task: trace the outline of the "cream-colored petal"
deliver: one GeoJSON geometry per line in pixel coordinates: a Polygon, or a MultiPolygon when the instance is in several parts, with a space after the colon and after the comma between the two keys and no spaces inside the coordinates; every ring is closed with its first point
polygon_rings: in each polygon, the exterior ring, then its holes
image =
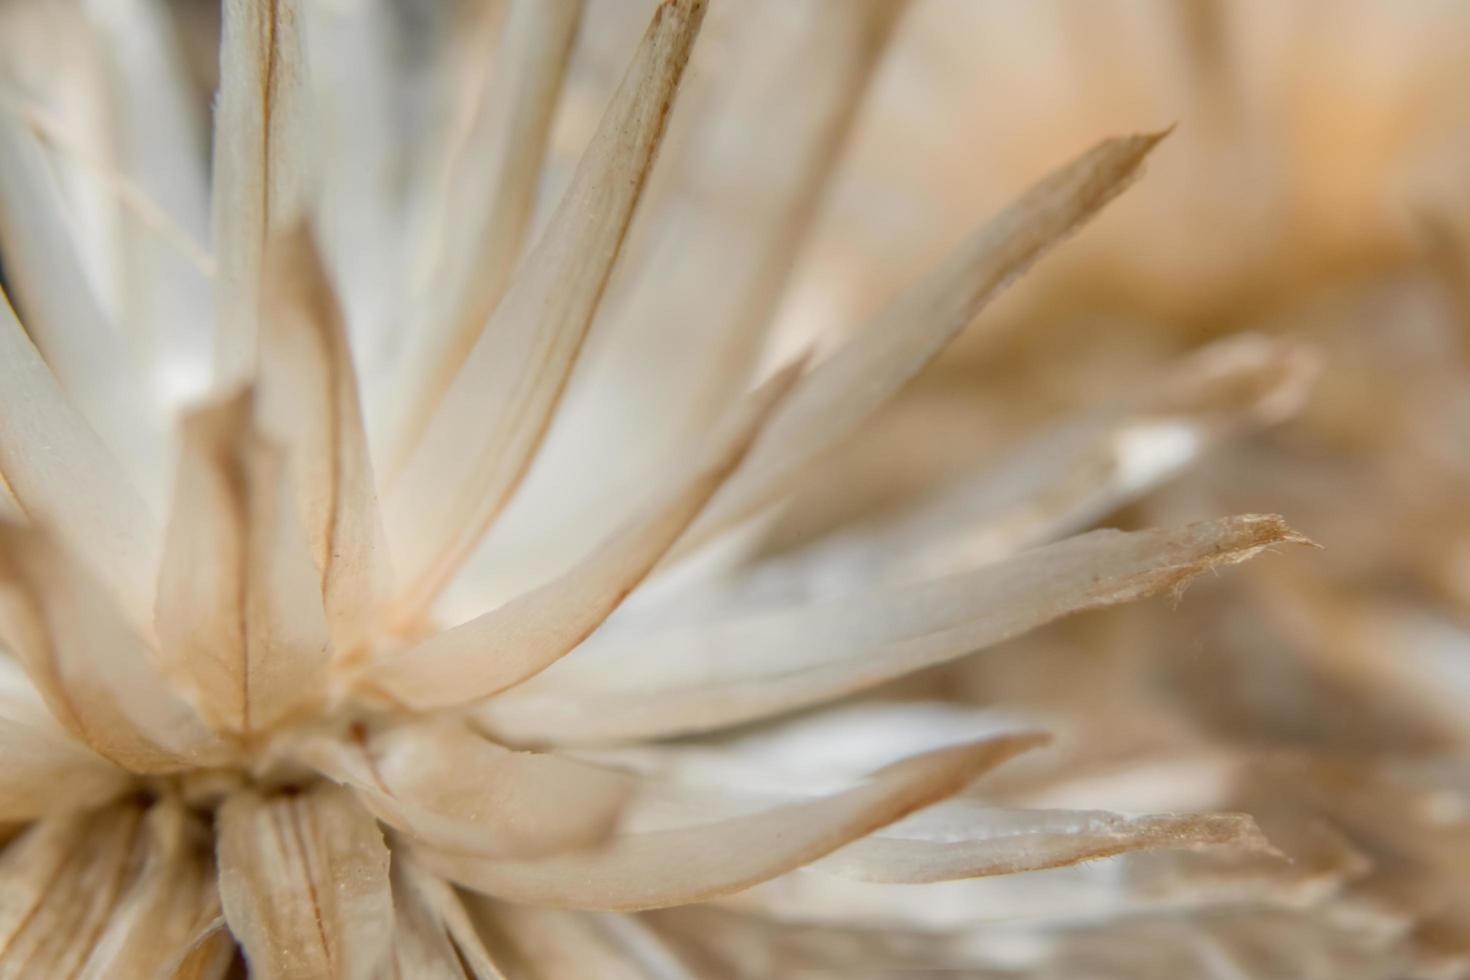
{"type": "Polygon", "coordinates": [[[505,961],[507,974],[517,980],[574,980],[585,977],[613,980],[694,980],[695,975],[667,945],[635,916],[619,913],[593,913],[521,906],[495,902],[479,896],[467,896],[466,900],[482,930],[493,939],[497,954],[505,961]]]}
{"type": "Polygon", "coordinates": [[[157,522],[109,450],[67,400],[4,297],[0,293],[0,476],[16,504],[29,519],[53,527],[117,599],[128,617],[140,625],[150,622],[160,543],[157,522]]]}
{"type": "Polygon", "coordinates": [[[73,977],[81,970],[135,882],[148,844],[142,808],[131,805],[48,819],[36,824],[0,854],[0,975],[11,977],[73,977]]]}
{"type": "Polygon", "coordinates": [[[1129,816],[1101,811],[1035,810],[997,809],[972,798],[945,801],[845,847],[811,866],[813,870],[865,881],[921,883],[1022,872],[1064,866],[1133,851],[1230,847],[1261,851],[1270,847],[1251,817],[1240,814],[1156,814],[1129,816]]]}
{"type": "Polygon", "coordinates": [[[406,980],[421,978],[447,978],[451,980],[501,980],[505,975],[492,959],[468,914],[452,888],[420,868],[410,859],[399,856],[393,860],[392,877],[395,911],[395,927],[392,970],[385,975],[406,980]]]}
{"type": "Polygon", "coordinates": [[[301,793],[264,797],[248,790],[234,795],[218,810],[216,824],[220,895],[229,927],[243,948],[253,976],[268,980],[377,977],[391,954],[393,906],[389,880],[389,854],[375,820],[343,789],[321,786],[301,793]]]}
{"type": "Polygon", "coordinates": [[[330,777],[354,788],[366,806],[385,822],[438,849],[487,857],[534,857],[598,845],[612,835],[618,818],[633,790],[632,778],[622,772],[552,754],[514,751],[494,743],[454,718],[391,728],[350,743],[320,741],[303,748],[303,757],[330,777]]]}
{"type": "Polygon", "coordinates": [[[459,627],[436,634],[416,646],[380,659],[362,680],[365,686],[381,690],[395,701],[418,710],[446,707],[488,697],[529,678],[564,656],[591,634],[647,575],[744,458],[761,429],[800,375],[800,363],[780,372],[743,401],[687,467],[680,466],[640,510],[569,572],[459,627]]]}
{"type": "Polygon", "coordinates": [[[146,377],[121,331],[108,319],[84,270],[66,216],[66,203],[50,171],[45,150],[16,105],[7,99],[0,106],[0,244],[6,253],[6,282],[28,331],[71,402],[117,457],[130,479],[145,493],[162,491],[155,474],[164,461],[163,427],[145,383],[146,377]]]}
{"type": "Polygon", "coordinates": [[[312,234],[303,224],[273,238],[268,249],[257,414],[263,432],[286,450],[301,501],[303,523],[320,576],[320,590],[330,626],[336,657],[353,652],[373,627],[375,607],[391,583],[375,483],[364,430],[356,376],[342,315],[312,234]]]}
{"type": "Polygon", "coordinates": [[[660,143],[670,105],[703,16],[705,0],[667,0],[659,8],[558,209],[464,363],[401,472],[395,475],[386,498],[386,515],[399,577],[397,618],[409,621],[424,609],[469,554],[520,483],[545,434],[579,354],[660,143]]]}
{"type": "Polygon", "coordinates": [[[745,3],[734,9],[713,8],[708,31],[719,31],[718,58],[709,58],[681,96],[664,152],[570,388],[525,483],[453,589],[471,600],[478,580],[500,595],[500,583],[549,578],[577,561],[586,540],[606,534],[646,493],[646,474],[710,429],[754,376],[754,369],[841,152],[904,3],[900,0],[819,0],[799,3],[745,3]]]}
{"type": "Polygon", "coordinates": [[[320,574],[313,561],[285,454],[259,433],[253,419],[254,399],[248,390],[224,402],[197,411],[184,421],[182,454],[158,591],[157,629],[166,670],[192,692],[209,722],[222,730],[243,734],[263,731],[312,702],[324,689],[330,653],[320,574]]]}
{"type": "Polygon", "coordinates": [[[104,757],[134,772],[164,772],[224,762],[231,754],[166,680],[149,646],[81,566],[50,535],[35,529],[0,526],[0,623],[6,647],[17,656],[58,721],[104,757]]]}
{"type": "Polygon", "coordinates": [[[727,820],[673,829],[619,835],[600,848],[538,860],[492,862],[420,849],[428,868],[466,887],[516,902],[557,907],[632,910],[698,901],[739,890],[815,860],[926,805],[954,794],[975,778],[1017,754],[1046,741],[1043,735],[1004,736],[910,758],[876,773],[869,783],[834,795],[727,820]]]}
{"type": "Polygon", "coordinates": [[[42,699],[15,662],[0,655],[0,820],[28,820],[99,804],[123,793],[132,781],[128,773],[92,751],[69,734],[51,717],[42,699]]]}
{"type": "Polygon", "coordinates": [[[1085,223],[1134,180],[1148,152],[1164,137],[1161,133],[1106,140],[1039,182],[1007,209],[990,220],[923,279],[903,294],[808,375],[753,451],[748,466],[715,499],[690,532],[686,543],[691,547],[751,514],[787,488],[788,481],[812,458],[849,433],[961,332],[992,297],[1052,246],[1085,223]]]}
{"type": "Polygon", "coordinates": [[[198,930],[187,945],[156,975],[165,980],[222,980],[229,975],[235,961],[237,948],[221,913],[198,930]]]}
{"type": "Polygon", "coordinates": [[[511,0],[493,69],[473,91],[475,103],[463,128],[447,151],[447,166],[433,203],[434,209],[416,289],[418,316],[406,339],[399,384],[401,410],[398,431],[390,441],[390,459],[401,463],[406,450],[417,442],[437,405],[479,338],[506,289],[527,235],[554,113],[584,0],[511,0]]]}
{"type": "Polygon", "coordinates": [[[1245,560],[1274,545],[1304,541],[1279,518],[1248,515],[1164,530],[1091,532],[965,573],[901,588],[775,608],[715,622],[589,643],[561,665],[479,709],[483,723],[512,739],[581,742],[655,736],[711,730],[840,696],[983,648],[1073,612],[1115,604],[1181,588],[1197,574],[1245,560]]]}
{"type": "MultiPolygon", "coordinates": [[[[200,932],[218,920],[220,913],[213,863],[209,848],[209,828],[175,802],[161,802],[151,807],[145,819],[142,864],[134,882],[113,910],[80,975],[83,980],[150,980],[164,974],[191,954],[200,932]]],[[[229,963],[217,950],[212,960],[205,958],[201,966],[213,965],[218,976],[229,963]]]]}
{"type": "Polygon", "coordinates": [[[1212,344],[1167,367],[1127,404],[1068,420],[1038,437],[1028,437],[1021,448],[997,465],[986,459],[980,468],[871,526],[842,531],[787,558],[765,564],[753,571],[764,588],[810,592],[838,582],[847,588],[871,579],[912,580],[954,573],[1080,530],[1130,500],[1135,500],[1224,442],[1295,415],[1310,391],[1320,361],[1313,350],[1291,341],[1249,334],[1212,344]]]}
{"type": "Polygon", "coordinates": [[[302,0],[227,0],[222,4],[223,18],[219,63],[220,83],[214,118],[212,203],[218,321],[214,352],[217,381],[223,391],[252,377],[255,369],[266,246],[271,235],[293,226],[305,207],[309,187],[310,94],[304,54],[302,0]]]}

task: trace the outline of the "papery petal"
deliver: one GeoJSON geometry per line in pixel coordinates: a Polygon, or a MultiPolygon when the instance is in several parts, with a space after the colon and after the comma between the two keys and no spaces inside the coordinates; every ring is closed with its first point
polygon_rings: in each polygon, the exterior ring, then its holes
{"type": "Polygon", "coordinates": [[[29,519],[53,527],[117,598],[128,617],[140,625],[150,621],[160,544],[156,521],[109,450],[69,403],[6,301],[0,294],[0,476],[14,501],[29,519]]]}
{"type": "Polygon", "coordinates": [[[473,859],[421,849],[427,867],[466,887],[515,902],[557,907],[632,910],[697,901],[736,891],[814,860],[921,807],[955,793],[973,779],[1015,755],[1046,741],[1044,735],[1005,736],[914,757],[878,772],[869,783],[835,795],[728,820],[673,829],[619,835],[600,848],[538,860],[500,861],[473,859]]]}
{"type": "Polygon", "coordinates": [[[174,801],[153,805],[145,819],[142,864],[135,880],[113,909],[80,976],[86,980],[139,980],[177,974],[182,962],[194,958],[197,964],[194,976],[223,975],[230,962],[233,944],[205,950],[203,955],[191,957],[200,933],[218,920],[220,909],[206,828],[174,801]]]}
{"type": "Polygon", "coordinates": [[[257,413],[262,429],[286,450],[301,500],[302,521],[320,577],[320,589],[337,657],[351,653],[373,627],[375,608],[391,583],[375,483],[364,430],[355,371],[340,310],[313,237],[302,225],[271,239],[267,256],[268,284],[265,291],[257,413]]]}
{"type": "Polygon", "coordinates": [[[447,392],[402,472],[395,475],[386,499],[386,515],[400,577],[398,618],[410,620],[425,607],[467,556],[519,484],[546,431],[579,354],[661,140],[668,111],[703,15],[706,0],[667,0],[660,7],[563,200],[447,392]]]}
{"type": "Polygon", "coordinates": [[[401,463],[403,454],[421,438],[430,417],[480,336],[505,291],[524,246],[557,101],[582,12],[583,0],[514,0],[509,5],[494,68],[474,91],[475,101],[462,132],[448,149],[445,171],[438,191],[419,284],[421,317],[407,338],[400,376],[402,410],[389,458],[401,463]]]}
{"type": "Polygon", "coordinates": [[[922,281],[910,288],[809,374],[754,450],[748,467],[719,495],[689,534],[689,547],[709,538],[772,500],[802,466],[852,430],[948,344],[1002,288],[1051,247],[1089,219],[1132,182],[1147,155],[1166,133],[1108,139],[1051,174],[975,233],[922,281]]]}
{"type": "Polygon", "coordinates": [[[22,977],[61,977],[77,975],[136,883],[140,856],[148,847],[142,808],[124,806],[42,820],[0,853],[0,975],[22,977]]]}
{"type": "Polygon", "coordinates": [[[560,667],[484,706],[479,715],[488,726],[518,741],[544,739],[570,743],[706,731],[825,700],[976,651],[1067,614],[1179,589],[1199,573],[1245,560],[1275,544],[1305,541],[1279,518],[1247,515],[1167,530],[1091,532],[959,575],[895,589],[773,609],[725,620],[590,643],[560,667]]]}
{"type": "Polygon", "coordinates": [[[157,666],[155,653],[81,566],[44,531],[0,525],[0,600],[5,606],[0,622],[6,645],[22,663],[53,714],[67,728],[103,756],[134,772],[165,772],[224,762],[231,752],[204,725],[191,706],[177,695],[157,666]]]}
{"type": "Polygon", "coordinates": [[[253,976],[265,979],[322,977],[373,978],[388,960],[393,936],[393,905],[389,879],[389,853],[375,821],[344,789],[320,787],[301,793],[266,798],[248,790],[231,796],[217,812],[217,826],[220,898],[231,930],[244,949],[253,976]]]}
{"type": "Polygon", "coordinates": [[[479,980],[500,980],[504,975],[490,955],[454,890],[407,859],[395,856],[392,869],[392,877],[395,912],[395,929],[392,959],[393,969],[387,976],[410,980],[428,977],[479,980]]]}
{"type": "Polygon", "coordinates": [[[184,421],[182,455],[159,584],[157,628],[166,670],[193,692],[210,723],[225,731],[248,733],[268,729],[319,696],[325,684],[329,652],[328,628],[322,603],[321,576],[313,562],[285,454],[255,430],[253,396],[249,391],[197,412],[184,421]]]}
{"type": "Polygon", "coordinates": [[[645,506],[567,573],[463,625],[436,634],[420,644],[376,661],[363,682],[380,690],[394,700],[417,710],[444,707],[490,696],[535,675],[575,648],[607,618],[658,562],[743,459],[760,431],[800,375],[800,363],[780,372],[744,400],[688,467],[680,466],[645,506]]]}
{"type": "Polygon", "coordinates": [[[271,236],[292,226],[302,213],[309,190],[310,91],[304,63],[302,0],[227,0],[222,5],[223,19],[219,61],[220,81],[214,120],[212,203],[214,248],[217,267],[215,294],[219,320],[214,350],[217,381],[222,391],[251,378],[255,368],[266,247],[271,236]]]}
{"type": "Polygon", "coordinates": [[[1059,867],[1133,851],[1201,848],[1227,846],[1261,851],[1270,847],[1250,816],[1239,814],[1157,814],[1129,816],[1101,811],[1033,810],[997,809],[977,800],[957,799],[944,802],[845,847],[811,866],[813,870],[865,881],[924,883],[1059,867]]]}
{"type": "Polygon", "coordinates": [[[319,741],[302,750],[306,760],[332,778],[352,787],[368,808],[387,823],[440,850],[490,857],[532,857],[597,845],[609,837],[634,785],[624,773],[552,754],[513,751],[496,744],[455,719],[389,728],[353,744],[319,741]]]}
{"type": "Polygon", "coordinates": [[[13,661],[0,656],[0,820],[28,820],[102,803],[124,792],[131,780],[127,772],[94,753],[53,720],[40,696],[13,661]]]}

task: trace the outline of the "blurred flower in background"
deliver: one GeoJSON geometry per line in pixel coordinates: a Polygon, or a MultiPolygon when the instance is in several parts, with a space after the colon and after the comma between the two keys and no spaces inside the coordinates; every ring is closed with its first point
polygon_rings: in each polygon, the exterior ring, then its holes
{"type": "MultiPolygon", "coordinates": [[[[507,745],[563,745],[583,763],[632,771],[656,789],[623,816],[635,836],[839,791],[913,754],[1039,726],[1057,737],[949,800],[810,864],[710,902],[624,916],[467,899],[474,949],[425,878],[393,882],[400,962],[427,913],[471,976],[492,958],[508,976],[906,976],[928,968],[971,977],[1437,978],[1470,975],[1470,777],[1464,741],[1470,694],[1470,541],[1462,506],[1470,465],[1470,104],[1464,99],[1470,7],[1447,2],[714,0],[672,112],[663,149],[558,410],[516,496],[434,606],[436,623],[459,624],[566,570],[648,495],[645,475],[707,433],[751,381],[810,348],[819,364],[953,254],[981,220],[1099,138],[1174,127],[1136,187],[1007,292],[856,435],[823,452],[774,510],[637,591],[585,648],[480,712],[478,723],[507,745]],[[759,684],[830,654],[869,659],[866,681],[816,686],[851,698],[826,708],[798,692],[773,721],[759,684]],[[1189,524],[1236,513],[1280,513],[1326,550],[1289,549],[1181,590],[1189,576],[1292,538],[1278,524],[1189,524]],[[1047,611],[1101,606],[1159,591],[1174,593],[1016,634],[1047,611]],[[1184,526],[1198,537],[1067,537],[1091,529],[1184,526]],[[1087,594],[1092,548],[1114,576],[1087,594]]],[[[522,243],[545,233],[656,6],[653,0],[587,0],[559,88],[522,46],[532,4],[481,0],[321,0],[308,6],[312,161],[323,172],[309,204],[350,339],[375,466],[394,471],[515,276],[522,243]]],[[[219,72],[220,9],[208,0],[6,0],[0,7],[7,103],[0,264],[25,325],[92,314],[74,297],[38,289],[60,248],[22,187],[40,146],[89,292],[150,367],[146,394],[119,388],[112,371],[59,379],[147,496],[168,498],[168,445],[129,443],[131,400],[173,417],[208,395],[237,304],[213,301],[221,204],[204,160],[219,72]]],[[[146,900],[131,896],[96,948],[92,969],[119,950],[146,900]]],[[[0,929],[24,930],[25,908],[0,906],[0,929]]],[[[108,362],[44,350],[69,365],[108,362]]],[[[436,873],[466,880],[441,854],[436,873]]]]}

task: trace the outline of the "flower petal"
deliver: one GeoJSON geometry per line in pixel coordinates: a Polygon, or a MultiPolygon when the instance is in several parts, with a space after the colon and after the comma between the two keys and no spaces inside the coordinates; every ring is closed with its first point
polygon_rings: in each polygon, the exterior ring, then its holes
{"type": "Polygon", "coordinates": [[[1148,153],[1166,133],[1108,139],[1051,174],[982,227],[924,279],[912,287],[809,374],[756,447],[747,468],[719,494],[685,540],[690,548],[745,518],[785,489],[790,478],[816,455],[846,435],[937,354],[970,323],[989,300],[1047,250],[1092,217],[1132,182],[1148,153]]]}
{"type": "Polygon", "coordinates": [[[261,368],[256,415],[264,432],[286,449],[300,497],[304,526],[321,579],[320,589],[332,634],[335,656],[345,656],[357,648],[374,625],[373,613],[390,584],[385,543],[354,368],[341,314],[314,239],[303,224],[272,239],[267,252],[266,316],[261,331],[261,368]]]}
{"type": "Polygon", "coordinates": [[[0,600],[5,606],[0,622],[6,646],[22,663],[56,719],[104,757],[134,772],[166,772],[227,761],[230,751],[204,725],[192,707],[176,694],[156,665],[154,652],[80,565],[43,531],[0,525],[0,600]]]}
{"type": "Polygon", "coordinates": [[[216,102],[213,149],[213,192],[214,248],[217,265],[216,302],[219,319],[214,351],[217,381],[222,391],[254,376],[266,246],[270,236],[293,225],[301,214],[308,191],[309,90],[304,59],[301,0],[227,0],[222,6],[223,20],[219,60],[220,84],[216,102]]]}
{"type": "Polygon", "coordinates": [[[558,209],[467,358],[402,470],[390,484],[386,516],[401,579],[397,618],[411,621],[432,599],[468,555],[520,483],[545,434],[579,354],[660,143],[670,105],[703,15],[706,0],[667,0],[658,10],[558,209]]]}
{"type": "Polygon", "coordinates": [[[999,737],[914,757],[880,771],[866,784],[835,795],[714,823],[618,836],[602,847],[539,860],[499,861],[467,858],[421,849],[427,867],[466,887],[515,902],[557,907],[631,910],[693,902],[737,891],[814,860],[917,809],[957,792],[973,779],[1019,753],[1046,741],[1045,736],[1030,734],[999,737]]]}
{"type": "Polygon", "coordinates": [[[375,821],[346,791],[333,787],[319,787],[303,793],[266,798],[248,790],[230,797],[217,812],[219,892],[230,928],[243,947],[253,976],[265,979],[318,977],[373,978],[389,956],[393,931],[393,906],[389,880],[389,853],[375,821]]]}
{"type": "Polygon", "coordinates": [[[1115,604],[1178,589],[1199,573],[1245,560],[1275,544],[1305,541],[1279,518],[1248,515],[1164,530],[1091,532],[965,573],[901,588],[775,608],[722,621],[590,642],[556,669],[478,709],[483,723],[514,741],[584,742],[658,736],[711,730],[840,696],[983,648],[1073,612],[1115,604]]]}
{"type": "Polygon", "coordinates": [[[571,980],[594,976],[602,980],[694,980],[695,975],[661,939],[636,916],[617,913],[593,913],[521,906],[491,901],[480,896],[466,896],[468,904],[481,928],[499,939],[495,950],[508,963],[520,967],[515,976],[528,976],[543,980],[571,980]]]}
{"type": "Polygon", "coordinates": [[[156,521],[108,449],[68,401],[4,298],[0,293],[0,479],[27,518],[54,528],[118,599],[129,618],[140,625],[150,622],[160,543],[156,521]]]}
{"type": "Polygon", "coordinates": [[[395,926],[393,960],[397,978],[408,980],[424,977],[469,978],[473,980],[502,980],[504,975],[494,962],[454,890],[439,879],[423,871],[412,860],[395,856],[391,871],[395,910],[395,926]]]}
{"type": "Polygon", "coordinates": [[[1130,816],[1100,811],[998,809],[972,799],[948,800],[847,846],[811,866],[815,870],[857,880],[902,883],[924,883],[1060,867],[1132,851],[1200,848],[1229,846],[1264,852],[1270,846],[1251,818],[1242,814],[1157,814],[1130,816]]]}
{"type": "MultiPolygon", "coordinates": [[[[153,806],[145,817],[143,859],[135,880],[113,910],[80,976],[86,980],[155,977],[190,956],[200,932],[218,920],[220,912],[213,865],[207,849],[207,829],[175,802],[163,802],[153,806]]],[[[200,958],[199,971],[208,975],[210,966],[221,975],[228,966],[232,944],[221,950],[217,944],[200,958]]]]}
{"type": "Polygon", "coordinates": [[[185,420],[179,473],[159,584],[157,627],[166,670],[194,693],[206,718],[219,729],[242,734],[266,730],[320,695],[326,680],[329,640],[319,573],[314,565],[284,454],[259,433],[252,418],[254,399],[249,390],[226,401],[196,412],[185,420]]]}
{"type": "Polygon", "coordinates": [[[631,777],[613,770],[551,754],[512,751],[494,743],[453,718],[386,729],[352,744],[318,741],[301,750],[304,758],[330,777],[352,787],[369,809],[385,822],[440,850],[489,857],[533,857],[593,846],[607,839],[633,789],[631,777]]]}
{"type": "Polygon", "coordinates": [[[569,652],[589,636],[648,574],[744,458],[761,429],[800,375],[800,363],[781,371],[745,399],[688,469],[679,468],[645,506],[567,573],[459,627],[436,634],[414,647],[378,660],[363,680],[364,685],[381,691],[395,701],[421,711],[486,698],[537,674],[569,652]]]}
{"type": "Polygon", "coordinates": [[[129,774],[88,749],[86,745],[72,738],[50,715],[40,697],[14,662],[0,655],[0,820],[27,820],[98,804],[121,794],[131,782],[129,774]]]}
{"type": "Polygon", "coordinates": [[[124,806],[43,820],[0,853],[0,973],[6,976],[60,977],[77,975],[134,883],[140,852],[147,847],[142,809],[136,806],[124,806]]]}
{"type": "Polygon", "coordinates": [[[401,465],[405,450],[418,441],[441,398],[479,338],[501,298],[524,247],[555,110],[583,6],[583,0],[515,0],[509,6],[493,69],[473,91],[475,100],[465,130],[447,151],[447,165],[436,197],[419,289],[419,323],[408,332],[400,373],[401,411],[388,458],[401,465]]]}

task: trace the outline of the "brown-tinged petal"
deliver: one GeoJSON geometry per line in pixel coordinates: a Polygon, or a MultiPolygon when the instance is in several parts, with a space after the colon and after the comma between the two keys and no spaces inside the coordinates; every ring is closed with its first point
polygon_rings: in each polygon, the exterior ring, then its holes
{"type": "Polygon", "coordinates": [[[558,97],[583,8],[583,0],[511,0],[493,69],[479,85],[466,87],[474,100],[463,128],[452,133],[425,247],[417,317],[407,337],[398,383],[403,393],[397,435],[391,440],[390,459],[402,462],[402,453],[419,439],[432,413],[479,338],[499,302],[524,246],[558,97]]]}
{"type": "Polygon", "coordinates": [[[165,669],[193,692],[206,719],[222,730],[243,734],[263,731],[312,701],[324,688],[330,653],[320,574],[312,559],[285,453],[257,432],[253,417],[254,396],[248,390],[226,401],[198,410],[184,421],[179,471],[158,589],[157,628],[165,669]]]}
{"type": "Polygon", "coordinates": [[[140,624],[149,622],[158,565],[159,539],[156,521],[109,450],[67,400],[4,297],[0,293],[0,476],[16,504],[29,519],[52,526],[117,599],[130,619],[140,624]]]}
{"type": "MultiPolygon", "coordinates": [[[[116,904],[81,973],[82,980],[153,980],[189,956],[201,931],[217,921],[220,912],[207,828],[176,802],[163,801],[150,808],[144,821],[141,868],[131,886],[116,904]]],[[[200,963],[201,967],[212,963],[218,976],[229,963],[216,949],[214,957],[200,963]]]]}
{"type": "Polygon", "coordinates": [[[17,656],[57,720],[102,756],[134,772],[166,772],[224,761],[230,752],[203,724],[191,706],[177,695],[158,668],[154,652],[82,566],[49,535],[41,530],[0,525],[0,598],[5,646],[17,656]]]}
{"type": "Polygon", "coordinates": [[[1265,838],[1250,817],[1242,814],[1154,814],[1131,816],[1101,811],[999,809],[971,799],[955,799],[941,803],[843,848],[811,866],[813,870],[866,881],[921,883],[1030,871],[1063,866],[1134,851],[1234,847],[1257,851],[1269,848],[1265,838]]]}
{"type": "Polygon", "coordinates": [[[410,980],[423,977],[480,980],[502,980],[504,975],[491,957],[471,919],[452,888],[420,868],[409,858],[395,856],[391,873],[395,911],[395,928],[392,958],[393,971],[387,976],[410,980]]]}
{"type": "Polygon", "coordinates": [[[511,976],[550,980],[572,980],[592,976],[614,980],[694,980],[695,975],[653,930],[644,925],[638,917],[621,913],[584,912],[511,905],[472,895],[465,899],[481,929],[491,938],[498,956],[504,961],[511,976]]]}
{"type": "Polygon", "coordinates": [[[1248,515],[1165,529],[1136,532],[1094,531],[962,574],[898,588],[772,608],[719,621],[590,643],[562,665],[479,709],[483,723],[515,740],[585,742],[706,731],[826,700],[976,651],[1065,615],[1179,589],[1205,571],[1244,561],[1275,544],[1305,542],[1278,517],[1248,515]]]}
{"type": "Polygon", "coordinates": [[[800,375],[800,363],[784,369],[745,399],[687,469],[679,467],[652,500],[567,573],[459,627],[436,634],[417,646],[380,659],[363,679],[365,685],[379,689],[395,701],[419,710],[455,705],[490,696],[529,678],[564,656],[590,635],[647,575],[744,458],[761,429],[800,375]]]}
{"type": "Polygon", "coordinates": [[[141,853],[147,846],[143,810],[135,804],[42,820],[0,853],[0,974],[9,977],[65,977],[78,975],[138,877],[141,853]]]}
{"type": "Polygon", "coordinates": [[[220,85],[215,107],[212,200],[218,322],[214,353],[217,380],[224,390],[254,376],[266,250],[270,236],[293,225],[302,212],[308,191],[309,89],[305,66],[301,0],[225,0],[219,61],[220,85]]]}
{"type": "Polygon", "coordinates": [[[303,224],[272,238],[267,255],[266,315],[262,323],[260,376],[256,414],[266,435],[285,448],[300,498],[303,525],[320,575],[320,589],[337,656],[351,652],[374,626],[373,611],[388,585],[387,558],[373,472],[363,425],[357,380],[342,315],[312,233],[303,224]]]}
{"type": "Polygon", "coordinates": [[[427,867],[466,887],[515,902],[557,907],[631,910],[692,902],[734,892],[807,863],[931,803],[954,794],[978,776],[1019,753],[1046,742],[1046,736],[1027,734],[1004,736],[921,755],[878,771],[868,783],[830,796],[712,823],[616,836],[603,847],[538,860],[500,861],[469,858],[421,848],[427,867]]]}
{"type": "Polygon", "coordinates": [[[558,209],[470,353],[386,497],[386,514],[399,576],[398,618],[411,621],[431,600],[468,555],[517,488],[541,442],[575,364],[660,143],[669,109],[704,12],[705,0],[667,0],[659,8],[558,209]]]}
{"type": "Polygon", "coordinates": [[[253,976],[267,980],[328,977],[373,978],[390,956],[393,931],[393,905],[389,879],[389,854],[375,820],[344,789],[322,786],[303,792],[265,798],[249,790],[235,794],[218,811],[216,824],[220,898],[231,930],[244,949],[253,976]]]}
{"type": "Polygon", "coordinates": [[[807,376],[753,451],[747,467],[715,499],[685,540],[691,547],[742,519],[783,491],[794,474],[815,456],[846,435],[936,355],[971,322],[988,301],[1046,251],[1092,217],[1134,180],[1147,154],[1166,134],[1145,134],[1106,140],[1043,179],[1003,212],[991,219],[926,277],[903,294],[807,376]]]}
{"type": "Polygon", "coordinates": [[[157,975],[165,980],[221,980],[229,975],[235,961],[237,948],[222,914],[199,928],[189,942],[157,975]]]}
{"type": "Polygon", "coordinates": [[[153,479],[164,460],[164,431],[134,354],[116,325],[109,320],[81,264],[63,201],[44,149],[11,97],[0,96],[0,245],[4,250],[8,284],[26,327],[70,401],[113,452],[130,477],[144,492],[164,490],[153,479]]]}
{"type": "Polygon", "coordinates": [[[0,656],[0,821],[28,820],[99,804],[124,792],[130,782],[129,774],[88,749],[55,721],[39,696],[17,665],[7,657],[0,656]]]}
{"type": "Polygon", "coordinates": [[[393,727],[349,743],[317,741],[302,749],[303,757],[327,775],[353,788],[366,806],[387,823],[440,850],[489,857],[534,857],[597,845],[609,837],[634,785],[628,774],[553,754],[515,751],[496,744],[455,718],[393,727]]]}

